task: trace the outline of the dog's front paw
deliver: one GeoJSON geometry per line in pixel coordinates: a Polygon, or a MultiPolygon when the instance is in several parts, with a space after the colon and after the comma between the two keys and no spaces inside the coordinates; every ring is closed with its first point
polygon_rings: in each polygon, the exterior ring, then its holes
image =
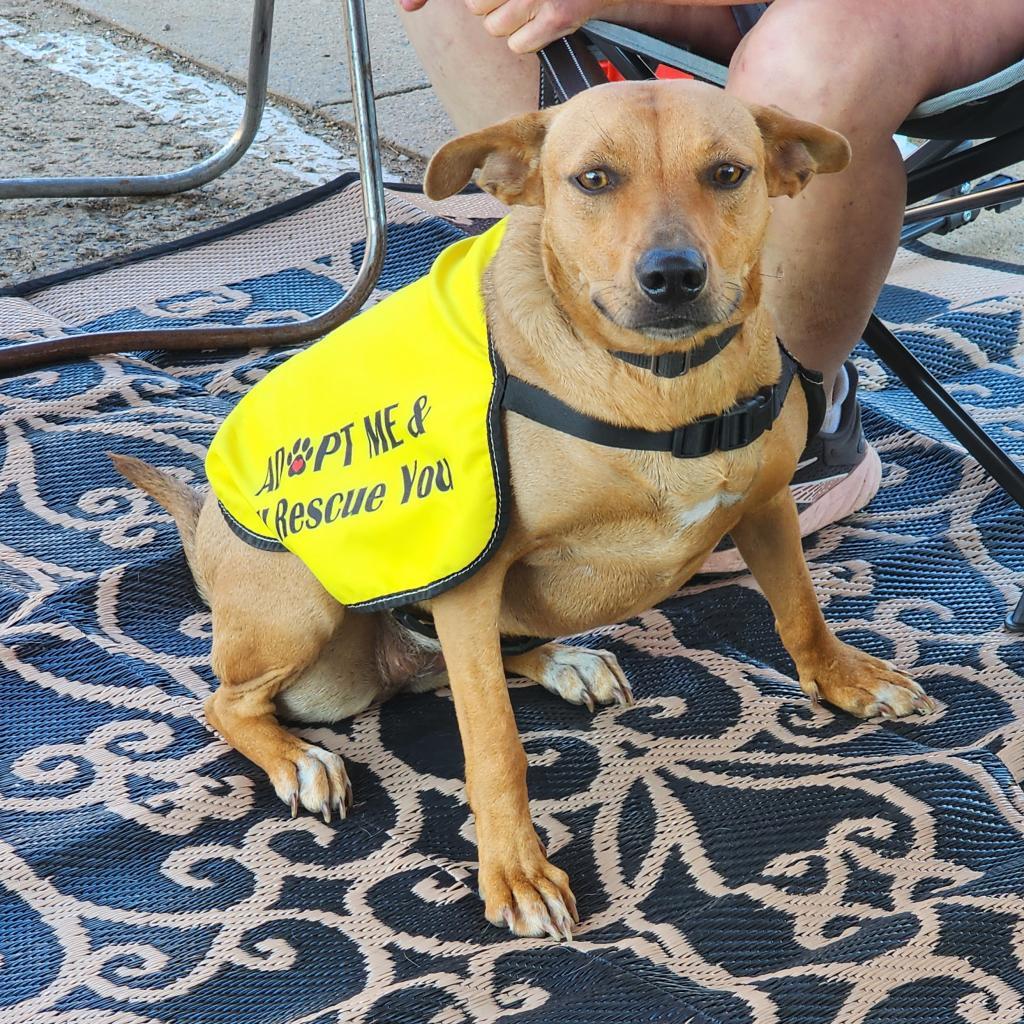
{"type": "Polygon", "coordinates": [[[893,665],[836,640],[836,646],[810,666],[798,666],[801,689],[815,701],[819,698],[864,719],[879,717],[890,719],[902,717],[915,713],[924,715],[936,710],[936,705],[916,682],[893,665]]]}
{"type": "Polygon", "coordinates": [[[268,773],[277,795],[290,808],[292,817],[297,816],[300,805],[310,812],[321,815],[328,824],[333,814],[344,820],[351,806],[353,796],[344,761],[340,756],[315,745],[297,741],[268,773]]]}
{"type": "Polygon", "coordinates": [[[523,663],[515,667],[532,680],[571,703],[585,705],[593,712],[596,705],[616,703],[623,706],[633,705],[634,700],[631,688],[614,654],[604,650],[594,650],[559,644],[548,644],[524,656],[523,663]]]}
{"type": "Polygon", "coordinates": [[[506,927],[515,935],[525,937],[548,936],[557,940],[571,940],[573,926],[579,922],[575,901],[566,873],[546,860],[538,843],[536,851],[512,856],[500,862],[481,860],[479,880],[480,893],[485,902],[485,916],[490,923],[499,927],[506,927]]]}

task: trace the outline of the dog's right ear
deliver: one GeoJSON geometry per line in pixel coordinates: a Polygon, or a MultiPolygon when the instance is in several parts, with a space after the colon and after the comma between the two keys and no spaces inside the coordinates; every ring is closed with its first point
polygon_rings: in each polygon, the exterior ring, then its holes
{"type": "Polygon", "coordinates": [[[444,199],[461,190],[470,180],[474,171],[479,170],[477,184],[507,205],[521,204],[538,206],[543,200],[543,187],[539,167],[541,150],[550,118],[549,111],[540,111],[517,116],[490,127],[452,140],[439,149],[428,165],[424,181],[424,191],[429,198],[436,200],[444,199]]]}

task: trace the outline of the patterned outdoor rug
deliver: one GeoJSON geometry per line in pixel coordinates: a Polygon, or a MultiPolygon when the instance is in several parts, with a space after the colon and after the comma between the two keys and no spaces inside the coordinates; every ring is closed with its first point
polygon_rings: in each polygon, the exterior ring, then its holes
{"type": "MultiPolygon", "coordinates": [[[[200,709],[214,682],[209,665],[210,629],[169,518],[116,475],[102,452],[123,450],[200,481],[204,448],[233,401],[289,352],[261,350],[201,355],[128,354],[54,366],[0,380],[0,1021],[27,1024],[441,1024],[497,1020],[522,1024],[1016,1024],[1024,1019],[1024,643],[1000,627],[1024,573],[1024,518],[866,350],[858,353],[869,432],[886,466],[883,489],[867,511],[810,539],[807,547],[825,615],[844,637],[909,669],[942,706],[925,720],[865,724],[832,710],[813,711],[797,688],[766,604],[747,576],[698,580],[685,594],[638,619],[585,639],[614,649],[633,684],[638,705],[590,714],[534,687],[514,686],[512,697],[529,756],[533,813],[556,863],[570,872],[584,922],[572,944],[515,939],[483,922],[453,707],[447,693],[403,697],[350,721],[304,732],[347,758],[357,803],[346,823],[290,818],[260,771],[207,732],[200,709]]],[[[199,246],[0,297],[0,336],[19,338],[131,326],[278,321],[306,317],[338,299],[362,255],[357,184],[331,185],[239,235],[216,233],[199,246]]],[[[885,316],[1007,449],[1024,456],[1024,267],[949,258],[920,248],[901,254],[882,302],[885,316]]],[[[414,278],[464,229],[391,193],[386,291],[414,278]]],[[[459,215],[493,216],[485,199],[469,197],[459,215]]]]}

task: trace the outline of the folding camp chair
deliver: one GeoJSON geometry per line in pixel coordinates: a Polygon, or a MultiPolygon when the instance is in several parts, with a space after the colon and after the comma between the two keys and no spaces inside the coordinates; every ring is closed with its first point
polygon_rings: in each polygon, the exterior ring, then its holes
{"type": "MultiPolygon", "coordinates": [[[[1024,59],[985,80],[922,103],[899,129],[901,135],[926,141],[907,158],[908,204],[902,237],[905,243],[931,232],[948,233],[972,221],[983,210],[1002,212],[1024,199],[1024,182],[998,172],[1024,158],[1024,59]]],[[[630,28],[594,20],[578,32],[547,47],[541,54],[541,105],[559,103],[583,89],[609,80],[601,61],[627,80],[651,79],[664,67],[724,87],[728,69],[718,63],[630,28]]],[[[979,463],[986,473],[1024,509],[1024,470],[997,445],[876,314],[871,316],[864,340],[914,394],[979,463]]],[[[1007,628],[1024,633],[1024,595],[1006,619],[1007,628]]]]}

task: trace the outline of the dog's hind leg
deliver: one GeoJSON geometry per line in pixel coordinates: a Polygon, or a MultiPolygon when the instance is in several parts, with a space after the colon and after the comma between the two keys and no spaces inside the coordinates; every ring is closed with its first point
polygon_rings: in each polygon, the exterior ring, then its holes
{"type": "Polygon", "coordinates": [[[290,553],[260,551],[245,544],[230,532],[217,507],[208,503],[199,519],[197,541],[213,617],[213,669],[221,684],[206,703],[207,720],[226,742],[262,768],[267,774],[278,796],[297,814],[300,805],[329,821],[333,813],[345,817],[351,802],[351,788],[342,758],[293,734],[279,724],[276,715],[283,693],[314,666],[343,625],[344,609],[328,595],[304,565],[290,553]]]}
{"type": "Polygon", "coordinates": [[[326,723],[339,721],[358,715],[376,701],[384,701],[402,686],[382,679],[378,657],[379,616],[372,614],[351,614],[346,616],[331,638],[325,645],[316,661],[301,673],[293,683],[279,693],[276,702],[278,712],[289,721],[326,723]]]}
{"type": "Polygon", "coordinates": [[[609,651],[589,649],[556,643],[549,643],[521,654],[506,656],[503,660],[506,673],[531,680],[571,703],[586,705],[592,712],[598,704],[617,704],[627,706],[634,703],[631,687],[614,654],[609,651]]]}

